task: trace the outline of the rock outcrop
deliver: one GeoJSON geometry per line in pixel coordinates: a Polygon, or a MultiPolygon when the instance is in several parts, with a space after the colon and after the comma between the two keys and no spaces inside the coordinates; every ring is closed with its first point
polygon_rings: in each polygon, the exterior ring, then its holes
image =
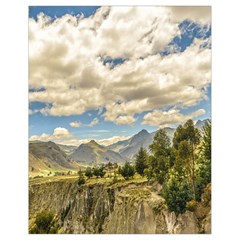
{"type": "Polygon", "coordinates": [[[211,218],[209,213],[199,221],[195,213],[187,211],[183,214],[177,215],[173,212],[169,212],[163,198],[146,183],[132,184],[117,184],[111,185],[110,183],[98,184],[86,184],[80,187],[77,184],[75,180],[67,181],[47,182],[39,184],[30,184],[29,189],[29,207],[30,227],[37,213],[46,210],[53,212],[57,217],[60,228],[60,233],[93,233],[126,234],[133,233],[137,234],[144,233],[152,234],[157,233],[199,233],[211,233],[211,218]]]}

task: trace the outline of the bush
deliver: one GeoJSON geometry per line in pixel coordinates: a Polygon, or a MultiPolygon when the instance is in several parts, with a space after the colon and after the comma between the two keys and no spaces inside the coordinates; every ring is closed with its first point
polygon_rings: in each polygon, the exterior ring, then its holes
{"type": "Polygon", "coordinates": [[[45,211],[43,211],[37,214],[34,224],[35,223],[34,227],[30,230],[30,233],[35,234],[57,233],[58,229],[56,225],[55,226],[54,214],[51,212],[45,211]]]}
{"type": "Polygon", "coordinates": [[[93,168],[93,175],[95,175],[98,179],[98,177],[102,177],[100,178],[105,177],[103,176],[107,173],[104,171],[104,167],[102,166],[103,167],[99,167],[93,168]]]}
{"type": "Polygon", "coordinates": [[[130,163],[126,162],[122,168],[119,168],[119,169],[120,174],[125,178],[123,179],[128,180],[129,178],[134,176],[135,172],[134,166],[131,166],[130,163]]]}
{"type": "Polygon", "coordinates": [[[78,172],[79,177],[78,181],[78,185],[80,186],[84,184],[85,184],[85,180],[82,170],[81,172],[81,168],[78,172]]]}
{"type": "Polygon", "coordinates": [[[89,178],[88,179],[92,177],[93,176],[92,169],[89,167],[88,166],[85,172],[85,176],[89,178]]]}

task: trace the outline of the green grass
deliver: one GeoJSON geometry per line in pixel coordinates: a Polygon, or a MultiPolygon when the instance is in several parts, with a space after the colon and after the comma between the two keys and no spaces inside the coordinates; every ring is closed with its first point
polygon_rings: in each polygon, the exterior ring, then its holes
{"type": "MultiPolygon", "coordinates": [[[[120,175],[117,176],[118,180],[117,182],[113,184],[112,182],[113,180],[113,176],[112,178],[108,177],[107,178],[108,174],[107,172],[105,176],[106,177],[100,178],[93,177],[89,179],[86,178],[86,183],[83,185],[91,186],[89,185],[94,185],[98,184],[99,185],[104,184],[111,185],[115,187],[119,187],[124,186],[130,184],[136,184],[140,183],[147,182],[147,178],[145,177],[141,177],[140,175],[136,174],[134,175],[133,179],[126,180],[120,175]]],[[[78,176],[76,172],[75,174],[71,175],[57,176],[48,176],[36,178],[29,178],[29,183],[30,185],[35,184],[40,184],[52,182],[75,182],[78,180],[78,176]]]]}
{"type": "Polygon", "coordinates": [[[29,179],[29,183],[30,185],[35,184],[40,184],[52,182],[60,182],[64,181],[71,182],[76,182],[78,178],[78,175],[68,175],[64,176],[51,176],[39,178],[31,178],[29,179]]]}

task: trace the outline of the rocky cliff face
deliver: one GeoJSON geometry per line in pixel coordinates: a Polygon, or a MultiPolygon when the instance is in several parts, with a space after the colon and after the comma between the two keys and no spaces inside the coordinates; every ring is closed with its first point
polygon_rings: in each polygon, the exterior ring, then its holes
{"type": "Polygon", "coordinates": [[[39,184],[31,184],[29,188],[29,209],[30,225],[31,225],[37,213],[43,210],[51,211],[57,215],[58,223],[61,228],[60,233],[107,233],[111,234],[116,233],[192,233],[211,233],[211,214],[208,212],[199,219],[195,213],[188,211],[177,216],[174,212],[169,212],[164,200],[153,188],[146,183],[135,184],[129,183],[124,185],[114,184],[116,185],[105,184],[86,184],[80,188],[75,181],[59,181],[57,182],[47,182],[39,184]]]}

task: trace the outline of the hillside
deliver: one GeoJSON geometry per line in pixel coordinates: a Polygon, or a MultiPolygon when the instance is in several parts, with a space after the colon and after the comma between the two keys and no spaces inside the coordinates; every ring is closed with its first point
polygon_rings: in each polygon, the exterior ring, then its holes
{"type": "Polygon", "coordinates": [[[57,170],[77,169],[78,165],[73,161],[61,150],[59,146],[53,142],[49,141],[50,142],[41,142],[29,143],[29,172],[38,173],[42,173],[57,170]]]}
{"type": "Polygon", "coordinates": [[[100,145],[93,140],[89,141],[91,142],[85,144],[81,144],[70,156],[74,161],[84,164],[91,165],[99,165],[108,163],[109,161],[111,162],[122,163],[126,161],[127,159],[119,154],[113,151],[108,149],[107,147],[100,145]]]}
{"type": "Polygon", "coordinates": [[[57,144],[60,148],[62,151],[66,153],[66,155],[71,155],[77,148],[77,146],[66,145],[58,144],[57,144]]]}

